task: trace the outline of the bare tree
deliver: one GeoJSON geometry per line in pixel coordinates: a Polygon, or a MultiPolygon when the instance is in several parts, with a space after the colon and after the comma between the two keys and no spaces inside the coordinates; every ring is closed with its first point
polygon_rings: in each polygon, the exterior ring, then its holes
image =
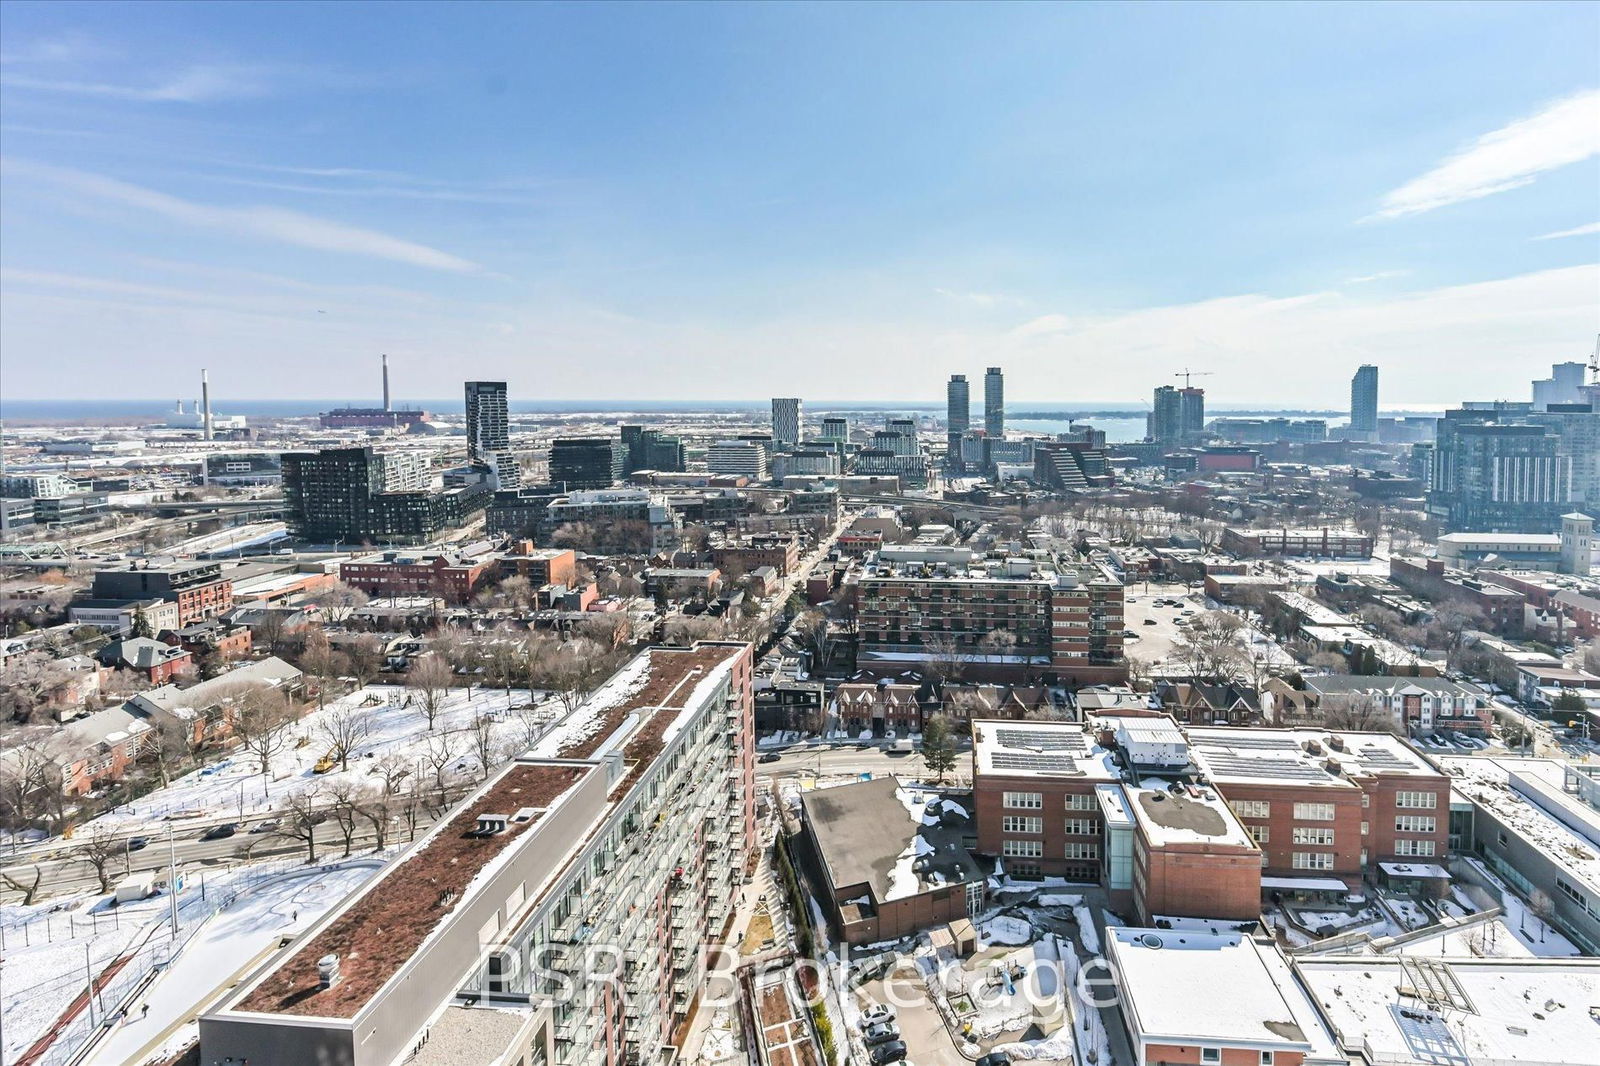
{"type": "Polygon", "coordinates": [[[923,646],[926,653],[925,666],[929,674],[938,681],[945,683],[956,683],[962,680],[972,659],[972,652],[955,635],[946,633],[936,633],[924,639],[923,646]]]}
{"type": "Polygon", "coordinates": [[[985,634],[978,642],[980,653],[986,657],[1004,658],[1014,654],[1018,643],[1016,634],[1008,629],[996,628],[985,634]]]}
{"type": "Polygon", "coordinates": [[[382,669],[384,664],[384,651],[381,641],[375,635],[365,634],[344,645],[344,653],[347,660],[349,673],[355,678],[359,686],[364,687],[370,684],[382,669]]]}
{"type": "Polygon", "coordinates": [[[525,672],[525,663],[521,647],[510,639],[495,640],[488,648],[485,666],[485,676],[490,683],[503,686],[508,712],[512,707],[513,700],[512,691],[514,682],[522,678],[525,672]]]}
{"type": "Polygon", "coordinates": [[[617,656],[589,640],[578,637],[561,645],[552,652],[541,656],[536,664],[538,685],[556,691],[565,708],[569,713],[577,708],[615,670],[617,656]]]}
{"type": "Polygon", "coordinates": [[[372,725],[371,712],[363,708],[351,706],[336,706],[319,714],[316,727],[317,733],[328,746],[327,755],[339,761],[341,771],[348,770],[350,754],[370,736],[372,725]]]}
{"type": "Polygon", "coordinates": [[[352,851],[354,838],[361,818],[360,806],[364,798],[362,787],[356,782],[345,778],[330,783],[326,790],[328,798],[327,811],[340,834],[343,845],[343,856],[348,857],[352,851]]]}
{"type": "Polygon", "coordinates": [[[531,748],[543,734],[546,728],[553,718],[552,714],[542,708],[529,704],[512,711],[513,720],[521,727],[521,742],[523,746],[531,748]]]}
{"type": "Polygon", "coordinates": [[[436,733],[426,737],[420,759],[431,773],[437,804],[441,808],[447,805],[446,798],[452,766],[460,757],[460,750],[450,733],[436,733]]]}
{"type": "Polygon", "coordinates": [[[51,717],[46,712],[61,705],[73,676],[59,660],[43,652],[29,652],[9,659],[5,665],[5,683],[0,686],[0,713],[14,722],[25,723],[51,717]]]}
{"type": "Polygon", "coordinates": [[[234,697],[232,727],[244,750],[254,756],[264,777],[270,776],[272,760],[288,745],[289,727],[296,718],[287,696],[267,685],[246,687],[234,697]]]}
{"type": "Polygon", "coordinates": [[[320,787],[314,786],[293,794],[286,800],[276,833],[287,838],[302,842],[306,847],[306,863],[313,864],[316,860],[316,832],[318,827],[328,819],[328,812],[321,802],[322,794],[320,787]]]}
{"type": "Polygon", "coordinates": [[[470,737],[473,748],[478,757],[483,776],[487,778],[493,766],[499,764],[504,744],[496,743],[496,720],[489,713],[479,712],[473,719],[470,731],[470,737]]]}
{"type": "Polygon", "coordinates": [[[1373,693],[1362,692],[1350,694],[1340,699],[1331,707],[1324,707],[1323,723],[1326,728],[1341,731],[1402,733],[1403,727],[1393,712],[1373,693]]]}
{"type": "Polygon", "coordinates": [[[703,615],[679,615],[672,618],[664,628],[663,641],[667,644],[677,646],[689,646],[701,640],[713,640],[722,638],[725,631],[725,623],[719,618],[703,615]]]}
{"type": "Polygon", "coordinates": [[[346,623],[351,615],[369,602],[370,598],[364,591],[337,580],[334,584],[310,596],[308,601],[317,606],[331,623],[342,626],[346,623]]]}
{"type": "Polygon", "coordinates": [[[348,670],[348,660],[342,653],[332,648],[325,633],[319,628],[310,630],[307,635],[305,646],[299,661],[301,668],[317,679],[317,696],[319,709],[325,706],[325,696],[327,688],[335,683],[348,670]]]}
{"type": "Polygon", "coordinates": [[[42,883],[42,867],[35,865],[29,868],[33,874],[31,880],[26,880],[20,875],[20,870],[0,870],[0,879],[7,887],[22,894],[21,904],[26,907],[33,904],[42,883]]]}
{"type": "Polygon", "coordinates": [[[65,784],[60,763],[48,746],[50,734],[42,728],[16,731],[8,738],[5,771],[0,774],[0,815],[7,824],[20,828],[44,821],[52,833],[59,831],[64,823],[65,809],[65,784]]]}
{"type": "Polygon", "coordinates": [[[429,730],[433,730],[446,699],[453,676],[450,668],[445,659],[436,653],[430,652],[418,658],[407,673],[406,685],[426,719],[429,730]]]}
{"type": "Polygon", "coordinates": [[[85,836],[75,839],[72,853],[86,862],[95,872],[101,894],[109,891],[112,863],[119,857],[126,857],[125,845],[105,826],[93,826],[85,836]]]}

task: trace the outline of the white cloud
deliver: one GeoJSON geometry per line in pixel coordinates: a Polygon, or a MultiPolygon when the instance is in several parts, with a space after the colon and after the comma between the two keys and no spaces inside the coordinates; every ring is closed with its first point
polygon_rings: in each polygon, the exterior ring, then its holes
{"type": "Polygon", "coordinates": [[[1600,154],[1600,90],[1587,90],[1552,103],[1536,113],[1484,135],[1431,170],[1386,195],[1375,217],[1392,218],[1419,213],[1523,186],[1533,182],[1538,175],[1600,154]]]}
{"type": "Polygon", "coordinates": [[[268,67],[224,64],[202,64],[192,66],[160,79],[141,84],[93,81],[11,72],[0,74],[0,84],[14,89],[148,103],[210,103],[229,100],[256,98],[273,94],[281,83],[283,72],[268,67]]]}
{"type": "Polygon", "coordinates": [[[1345,284],[1361,284],[1407,276],[1412,272],[1408,270],[1387,270],[1364,275],[1353,276],[1345,280],[1345,284]]]}
{"type": "Polygon", "coordinates": [[[197,203],[107,177],[72,170],[7,160],[7,170],[47,178],[56,186],[103,201],[139,209],[189,226],[312,249],[377,258],[424,268],[461,273],[485,273],[481,266],[455,255],[379,232],[271,206],[225,207],[197,203]]]}
{"type": "Polygon", "coordinates": [[[1594,222],[1568,229],[1544,234],[1532,239],[1539,240],[1548,240],[1579,236],[1600,234],[1600,222],[1594,222]]]}
{"type": "Polygon", "coordinates": [[[992,310],[997,308],[1020,306],[1025,302],[1018,297],[1007,294],[977,291],[966,291],[941,288],[935,288],[936,294],[956,302],[970,305],[985,310],[992,310]]]}

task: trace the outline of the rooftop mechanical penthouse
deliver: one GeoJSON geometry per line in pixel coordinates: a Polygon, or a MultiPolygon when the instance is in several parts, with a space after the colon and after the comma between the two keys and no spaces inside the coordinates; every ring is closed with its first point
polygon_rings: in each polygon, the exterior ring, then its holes
{"type": "Polygon", "coordinates": [[[228,1001],[201,1020],[201,1062],[249,1061],[254,1066],[391,1066],[513,1066],[520,1064],[620,1064],[659,1061],[686,1020],[704,979],[705,945],[726,936],[738,885],[755,839],[750,651],[747,644],[703,643],[689,649],[653,648],[640,654],[522,756],[492,777],[370,883],[251,973],[228,1001]]]}

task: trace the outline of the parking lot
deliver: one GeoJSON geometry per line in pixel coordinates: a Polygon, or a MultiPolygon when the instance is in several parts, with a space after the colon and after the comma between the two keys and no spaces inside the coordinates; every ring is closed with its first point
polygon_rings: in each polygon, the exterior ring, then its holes
{"type": "Polygon", "coordinates": [[[1179,583],[1165,584],[1152,582],[1130,585],[1125,598],[1124,625],[1131,635],[1127,638],[1126,653],[1148,663],[1159,674],[1172,656],[1174,645],[1183,631],[1176,623],[1186,611],[1196,614],[1204,612],[1204,593],[1179,583]],[[1175,599],[1180,606],[1170,606],[1175,599]]]}

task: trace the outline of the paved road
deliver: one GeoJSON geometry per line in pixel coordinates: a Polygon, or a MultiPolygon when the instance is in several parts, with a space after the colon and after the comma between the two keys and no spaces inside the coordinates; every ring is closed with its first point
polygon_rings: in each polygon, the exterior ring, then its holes
{"type": "MultiPolygon", "coordinates": [[[[231,837],[212,841],[198,840],[191,829],[187,839],[177,835],[173,846],[179,871],[232,865],[239,862],[291,854],[305,855],[305,842],[272,833],[240,832],[231,837]]],[[[91,864],[78,855],[32,863],[6,863],[0,870],[26,885],[32,882],[35,869],[44,871],[38,899],[98,889],[100,883],[91,864]]],[[[130,872],[167,871],[170,861],[165,833],[149,835],[150,844],[141,850],[124,853],[110,862],[109,873],[113,885],[130,872]]],[[[343,839],[336,824],[330,821],[317,827],[318,858],[330,858],[343,852],[343,839]]],[[[375,838],[369,826],[360,826],[353,839],[356,847],[372,847],[375,838]]],[[[388,839],[392,844],[408,840],[407,824],[401,819],[392,825],[388,839]]],[[[0,900],[21,899],[23,894],[0,882],[0,900]]],[[[419,835],[433,822],[425,812],[419,815],[417,830],[419,835]]]]}
{"type": "MultiPolygon", "coordinates": [[[[763,749],[763,756],[775,752],[779,755],[776,761],[758,763],[757,769],[760,776],[775,777],[808,775],[831,776],[872,772],[876,776],[892,773],[903,776],[922,777],[926,772],[920,753],[892,753],[886,747],[875,745],[860,747],[854,744],[836,745],[807,745],[797,744],[785,749],[763,749]]],[[[947,783],[964,783],[970,780],[970,761],[966,744],[958,747],[956,767],[946,778],[947,783]]]]}

